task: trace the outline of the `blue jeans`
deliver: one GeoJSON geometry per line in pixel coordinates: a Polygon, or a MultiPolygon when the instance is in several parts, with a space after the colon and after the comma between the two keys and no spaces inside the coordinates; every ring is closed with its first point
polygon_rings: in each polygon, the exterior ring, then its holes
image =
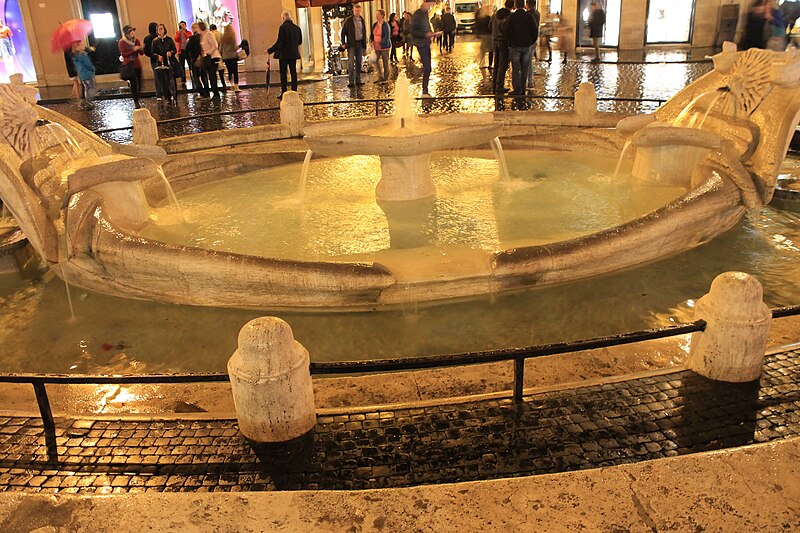
{"type": "Polygon", "coordinates": [[[421,46],[417,46],[419,57],[423,67],[423,71],[422,88],[423,94],[429,94],[428,87],[430,76],[432,70],[430,45],[428,44],[421,46]]]}
{"type": "Polygon", "coordinates": [[[523,47],[509,47],[509,56],[512,68],[512,87],[515,94],[521,95],[525,94],[526,87],[529,69],[531,68],[532,52],[532,48],[528,46],[523,47]]]}
{"type": "Polygon", "coordinates": [[[95,79],[94,77],[87,80],[81,80],[84,89],[84,93],[86,101],[90,103],[94,102],[96,93],[96,88],[95,79]]]}
{"type": "Polygon", "coordinates": [[[364,49],[359,42],[358,44],[353,44],[348,46],[348,68],[349,82],[351,85],[356,84],[361,82],[361,68],[363,60],[363,55],[364,49]]]}

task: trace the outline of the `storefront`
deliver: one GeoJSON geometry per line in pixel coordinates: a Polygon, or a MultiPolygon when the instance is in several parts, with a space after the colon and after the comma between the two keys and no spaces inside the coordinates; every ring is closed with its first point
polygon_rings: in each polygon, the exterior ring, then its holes
{"type": "Polygon", "coordinates": [[[0,0],[0,53],[0,83],[7,83],[11,74],[22,73],[24,82],[36,82],[36,75],[27,33],[19,0],[0,0]]]}

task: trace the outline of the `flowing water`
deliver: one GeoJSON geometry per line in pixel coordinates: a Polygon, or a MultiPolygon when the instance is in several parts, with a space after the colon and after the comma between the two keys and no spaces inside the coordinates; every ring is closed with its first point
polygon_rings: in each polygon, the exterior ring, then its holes
{"type": "Polygon", "coordinates": [[[673,122],[675,126],[701,129],[709,113],[718,100],[725,92],[718,90],[708,91],[702,93],[693,99],[678,115],[673,122]]]}
{"type": "Polygon", "coordinates": [[[498,162],[500,166],[500,174],[502,179],[504,183],[508,183],[511,181],[506,158],[503,150],[501,142],[499,137],[495,137],[490,143],[493,151],[498,162]]]}
{"type": "Polygon", "coordinates": [[[77,157],[81,155],[82,151],[81,147],[68,130],[60,124],[52,122],[46,122],[45,126],[58,142],[70,158],[74,160],[77,157]]]}
{"type": "Polygon", "coordinates": [[[175,193],[168,179],[165,174],[161,165],[157,165],[157,172],[163,183],[164,183],[165,189],[171,204],[175,210],[179,220],[185,221],[181,206],[175,193]]]}
{"type": "Polygon", "coordinates": [[[613,175],[615,178],[619,176],[619,172],[621,168],[626,153],[632,144],[632,140],[627,140],[624,144],[617,162],[613,175]]]}
{"type": "Polygon", "coordinates": [[[302,201],[304,200],[306,192],[306,187],[311,159],[313,154],[311,150],[307,150],[301,169],[300,178],[297,195],[299,200],[302,201]]]}

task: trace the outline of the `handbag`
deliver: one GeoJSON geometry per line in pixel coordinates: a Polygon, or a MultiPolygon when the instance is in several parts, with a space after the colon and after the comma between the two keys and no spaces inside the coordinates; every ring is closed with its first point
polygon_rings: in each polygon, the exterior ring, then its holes
{"type": "Polygon", "coordinates": [[[175,78],[182,78],[185,74],[182,64],[178,61],[173,56],[170,61],[170,65],[172,76],[175,78]]]}
{"type": "Polygon", "coordinates": [[[373,51],[369,54],[368,59],[369,63],[373,64],[376,63],[377,63],[377,52],[375,51],[373,51]]]}
{"type": "Polygon", "coordinates": [[[240,49],[240,50],[237,51],[237,57],[239,60],[243,60],[247,58],[248,54],[245,51],[240,49]]]}
{"type": "Polygon", "coordinates": [[[120,78],[125,81],[130,81],[136,78],[135,66],[133,62],[128,63],[123,63],[120,68],[120,78]]]}
{"type": "Polygon", "coordinates": [[[195,60],[193,66],[198,69],[203,69],[204,65],[203,60],[204,62],[204,57],[203,55],[199,55],[195,60]]]}

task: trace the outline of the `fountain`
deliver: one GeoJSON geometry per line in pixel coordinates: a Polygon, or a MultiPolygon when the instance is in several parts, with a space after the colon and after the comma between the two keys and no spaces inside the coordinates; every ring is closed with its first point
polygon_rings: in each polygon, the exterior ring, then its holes
{"type": "MultiPolygon", "coordinates": [[[[122,296],[196,305],[260,308],[372,309],[405,305],[413,293],[415,302],[440,301],[582,279],[653,261],[701,245],[731,228],[750,209],[762,206],[771,198],[779,167],[800,114],[800,59],[796,53],[754,50],[738,53],[726,48],[717,69],[682,90],[652,115],[629,117],[597,112],[581,97],[574,112],[505,112],[417,117],[411,112],[407,94],[399,93],[396,116],[305,124],[301,122],[161,140],[158,145],[110,146],[65,117],[31,105],[19,83],[1,87],[0,111],[13,125],[7,143],[0,145],[0,194],[39,254],[73,285],[122,296]],[[165,198],[155,159],[164,158],[164,172],[179,192],[263,167],[277,167],[302,160],[309,148],[320,158],[312,164],[335,165],[343,157],[380,158],[380,177],[374,193],[389,222],[417,223],[439,210],[431,202],[447,201],[430,170],[444,149],[486,145],[499,135],[510,154],[542,149],[571,150],[612,160],[606,181],[612,182],[613,161],[628,140],[634,157],[634,177],[649,185],[680,190],[661,204],[589,232],[564,232],[554,239],[531,235],[509,240],[481,240],[481,245],[430,249],[424,226],[419,237],[370,255],[347,254],[310,258],[276,255],[266,256],[171,243],[147,235],[154,226],[151,207],[165,198]],[[76,139],[83,155],[72,160],[54,139],[40,151],[30,151],[38,119],[62,124],[76,139]],[[705,117],[690,128],[675,124],[682,111],[700,105],[705,117]],[[704,93],[714,94],[716,100],[702,106],[704,93]],[[65,250],[58,249],[64,233],[70,236],[65,250]]],[[[514,205],[516,192],[506,189],[462,214],[479,228],[488,226],[480,208],[492,202],[514,205]]],[[[356,180],[354,159],[342,159],[345,168],[335,174],[343,184],[356,180]]],[[[281,115],[302,116],[302,109],[290,109],[298,99],[290,94],[282,101],[281,115]]],[[[314,244],[315,221],[309,221],[312,233],[299,237],[314,244]]],[[[499,182],[495,165],[492,178],[499,182]]]]}

